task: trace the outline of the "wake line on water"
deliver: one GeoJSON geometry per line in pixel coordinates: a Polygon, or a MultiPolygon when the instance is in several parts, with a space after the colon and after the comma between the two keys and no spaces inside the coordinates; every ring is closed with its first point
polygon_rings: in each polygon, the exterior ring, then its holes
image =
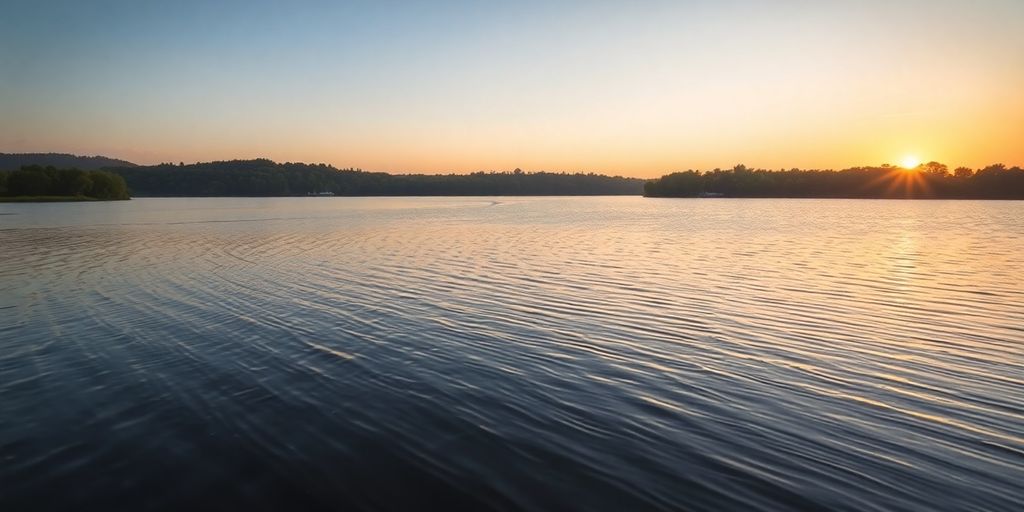
{"type": "Polygon", "coordinates": [[[305,344],[310,347],[325,353],[333,355],[346,360],[351,360],[356,358],[356,355],[345,352],[327,347],[323,345],[308,341],[304,341],[305,344]]]}

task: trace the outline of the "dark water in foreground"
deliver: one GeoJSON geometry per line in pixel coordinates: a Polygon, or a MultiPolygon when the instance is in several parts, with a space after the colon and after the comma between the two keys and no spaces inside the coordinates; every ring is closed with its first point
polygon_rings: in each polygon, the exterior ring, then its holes
{"type": "Polygon", "coordinates": [[[1024,202],[784,200],[660,200],[636,198],[526,198],[392,199],[139,199],[127,203],[0,205],[0,240],[0,510],[68,509],[327,509],[838,510],[1024,510],[1024,202]]]}

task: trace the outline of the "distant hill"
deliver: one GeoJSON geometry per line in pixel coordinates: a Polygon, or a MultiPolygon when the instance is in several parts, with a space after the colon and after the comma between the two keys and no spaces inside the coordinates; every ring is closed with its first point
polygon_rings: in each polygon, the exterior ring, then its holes
{"type": "Polygon", "coordinates": [[[136,164],[127,161],[101,156],[81,156],[59,153],[0,153],[0,170],[16,170],[24,166],[30,165],[51,166],[64,169],[73,168],[84,170],[96,170],[109,167],[136,167],[136,164]]]}
{"type": "Polygon", "coordinates": [[[510,172],[477,172],[469,174],[427,175],[404,175],[362,171],[358,169],[340,169],[323,164],[278,163],[265,159],[210,162],[184,165],[139,166],[109,169],[125,179],[134,196],[302,196],[321,193],[345,196],[530,195],[641,195],[645,179],[582,173],[525,172],[518,170],[510,172]]]}

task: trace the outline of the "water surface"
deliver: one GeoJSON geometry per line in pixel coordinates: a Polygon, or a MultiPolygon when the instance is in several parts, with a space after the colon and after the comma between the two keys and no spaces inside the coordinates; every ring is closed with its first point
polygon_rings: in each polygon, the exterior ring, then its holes
{"type": "Polygon", "coordinates": [[[1024,489],[1024,203],[991,201],[717,200],[619,198],[396,198],[138,199],[125,203],[0,204],[0,310],[0,510],[246,508],[250,509],[749,510],[1023,510],[1024,489]]]}

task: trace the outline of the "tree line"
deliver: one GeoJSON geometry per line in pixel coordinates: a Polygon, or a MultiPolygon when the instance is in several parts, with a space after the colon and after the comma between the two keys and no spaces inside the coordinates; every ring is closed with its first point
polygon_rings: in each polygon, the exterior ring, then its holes
{"type": "Polygon", "coordinates": [[[99,170],[59,169],[52,166],[43,167],[38,165],[22,166],[18,171],[0,172],[0,196],[13,197],[31,196],[36,197],[50,196],[55,197],[72,197],[105,200],[122,200],[129,199],[128,186],[122,177],[112,172],[99,170]]]}
{"type": "Polygon", "coordinates": [[[672,173],[644,184],[644,195],[650,197],[690,197],[713,196],[736,197],[847,198],[929,198],[1024,199],[1024,169],[997,164],[975,170],[961,166],[951,171],[945,164],[930,162],[911,169],[886,165],[874,167],[857,167],[838,171],[828,170],[780,170],[752,169],[740,164],[729,170],[715,169],[709,172],[689,171],[672,173]]]}
{"type": "Polygon", "coordinates": [[[0,172],[0,196],[55,196],[103,199],[127,199],[129,195],[152,196],[299,196],[324,193],[346,196],[479,195],[638,195],[653,197],[697,197],[701,196],[758,197],[906,198],[967,198],[1024,199],[1024,169],[996,164],[977,170],[961,167],[951,170],[939,162],[930,162],[911,170],[893,166],[857,167],[843,170],[779,170],[753,169],[740,165],[724,170],[675,172],[654,180],[581,173],[525,172],[521,171],[434,175],[369,172],[354,168],[340,169],[324,164],[276,163],[266,158],[189,164],[163,164],[152,166],[120,166],[88,171],[31,165],[12,172],[0,172]]]}
{"type": "Polygon", "coordinates": [[[380,172],[369,172],[354,168],[340,169],[324,164],[278,163],[265,159],[255,159],[189,164],[164,164],[149,166],[109,168],[125,179],[133,195],[140,196],[300,196],[323,193],[347,196],[530,195],[640,195],[646,180],[586,173],[524,172],[518,169],[508,172],[477,172],[469,174],[426,175],[418,174],[391,174],[380,172]]]}

